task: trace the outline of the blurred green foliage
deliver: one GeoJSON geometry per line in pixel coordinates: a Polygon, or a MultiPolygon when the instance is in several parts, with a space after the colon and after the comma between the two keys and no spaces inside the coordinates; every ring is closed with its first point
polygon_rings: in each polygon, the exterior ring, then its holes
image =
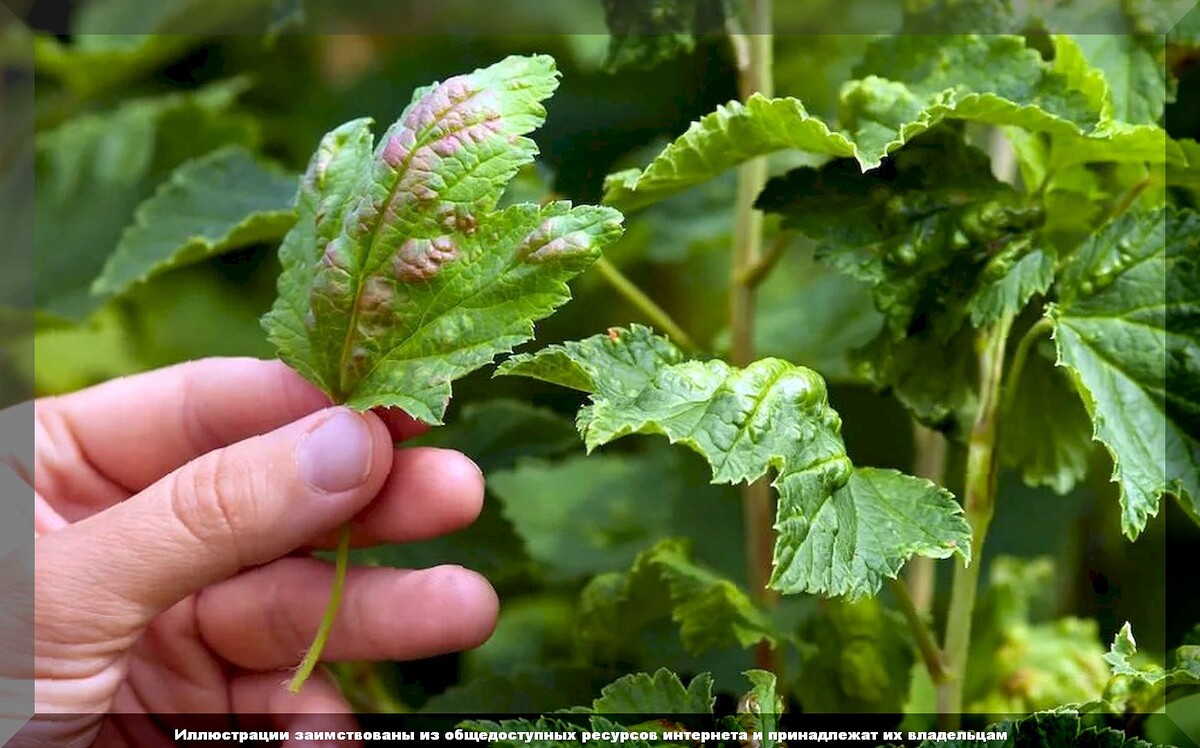
{"type": "MultiPolygon", "coordinates": [[[[298,27],[295,2],[97,0],[71,10],[69,37],[38,32],[32,39],[36,81],[36,331],[6,335],[6,372],[42,395],[69,392],[121,375],[208,356],[272,356],[258,321],[276,295],[277,244],[287,225],[267,221],[230,243],[216,230],[199,251],[175,252],[200,232],[191,224],[156,237],[138,237],[136,225],[165,187],[223,148],[250,154],[263,172],[250,177],[277,187],[247,214],[287,211],[289,197],[277,183],[300,174],[322,133],[353,117],[395,120],[415,87],[516,54],[551,53],[564,75],[541,131],[539,166],[514,183],[524,199],[599,200],[607,173],[645,163],[692,122],[737,95],[735,52],[721,33],[692,33],[697,2],[674,4],[691,14],[673,44],[609,49],[600,3],[582,3],[579,17],[550,3],[529,34],[485,35],[486,24],[458,4],[397,19],[384,2],[319,7],[298,27]],[[118,283],[93,286],[118,246],[147,245],[148,261],[118,283]],[[376,34],[401,22],[403,33],[376,34]]],[[[735,696],[752,661],[743,635],[692,646],[680,633],[671,584],[700,584],[708,570],[742,585],[744,542],[736,489],[713,485],[703,460],[639,436],[585,458],[571,422],[583,396],[535,381],[492,377],[487,369],[458,382],[446,425],[419,441],[464,450],[490,479],[485,510],[475,526],[447,538],[356,553],[358,561],[406,566],[451,562],[478,568],[499,588],[503,602],[498,632],[478,650],[422,662],[376,666],[387,700],[352,690],[363,708],[539,711],[590,702],[615,675],[665,665],[685,676],[713,672],[718,694],[735,696]],[[596,607],[655,562],[664,576],[641,591],[664,607],[612,641],[585,646],[576,632],[596,625],[596,607]],[[655,545],[665,537],[682,538],[690,550],[655,545]]],[[[1007,471],[984,565],[989,592],[976,616],[983,663],[969,674],[972,706],[992,714],[1043,707],[1086,696],[1096,658],[1126,620],[1134,623],[1140,651],[1161,661],[1200,617],[1188,570],[1200,565],[1200,533],[1172,503],[1131,547],[1121,536],[1109,458],[1088,448],[1081,418],[1040,424],[1038,401],[1011,403],[1017,427],[1002,441],[1007,471]],[[1043,652],[1078,649],[1077,672],[1039,666],[1043,652]],[[1052,562],[994,561],[998,554],[1030,558],[1053,554],[1052,562]],[[1066,434],[1049,446],[1036,440],[1052,428],[1066,434]]],[[[854,462],[911,470],[914,456],[909,414],[894,397],[873,391],[847,357],[884,327],[869,287],[813,260],[827,234],[795,239],[759,295],[758,352],[812,367],[825,376],[854,462]]],[[[724,597],[725,606],[797,646],[787,664],[805,674],[780,690],[790,710],[894,710],[905,692],[914,657],[894,612],[877,602],[819,607],[804,596],[786,600],[767,622],[724,597]]],[[[726,175],[628,217],[626,236],[608,256],[713,353],[728,350],[726,299],[734,181],[726,175]]],[[[780,35],[776,45],[776,88],[830,121],[839,117],[840,90],[862,58],[870,37],[838,33],[827,19],[845,12],[845,28],[900,29],[900,10],[863,2],[780,3],[778,23],[825,33],[780,35]]],[[[1169,56],[1195,44],[1182,35],[1173,47],[1093,44],[1083,52],[1099,68],[1124,70],[1130,86],[1116,90],[1110,105],[1139,121],[1163,120],[1172,139],[1200,136],[1194,103],[1200,83],[1196,56],[1169,56]],[[1139,96],[1156,70],[1172,96],[1139,96]]],[[[594,272],[573,283],[574,301],[539,327],[533,349],[646,319],[594,272]]],[[[1122,189],[1133,179],[1112,165],[1066,167],[1046,189],[1064,196],[1062,205],[1122,189]]],[[[1027,374],[1046,403],[1060,397],[1050,362],[1037,351],[1027,374]]],[[[801,165],[815,175],[825,161],[784,153],[771,161],[775,175],[801,165]]],[[[1016,144],[1024,177],[1037,174],[1038,136],[1016,144]]],[[[957,493],[965,449],[952,442],[946,486],[957,493]]],[[[1183,205],[1197,198],[1194,174],[1171,175],[1183,205]]],[[[27,207],[31,196],[0,178],[0,201],[27,207]]],[[[1163,720],[1150,721],[1156,740],[1182,740],[1163,720]]],[[[496,0],[486,16],[520,12],[516,0],[496,0]]],[[[1013,18],[986,16],[987,24],[1012,25],[1013,18]]],[[[1168,188],[1154,171],[1151,190],[1168,188]]]]}

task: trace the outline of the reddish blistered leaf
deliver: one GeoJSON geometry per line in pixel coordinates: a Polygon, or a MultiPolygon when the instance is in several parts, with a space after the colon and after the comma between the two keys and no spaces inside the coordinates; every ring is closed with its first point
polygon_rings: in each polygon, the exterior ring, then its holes
{"type": "Polygon", "coordinates": [[[426,423],[439,423],[451,393],[451,382],[533,337],[533,322],[547,316],[571,297],[566,282],[587,268],[621,232],[621,214],[611,209],[557,202],[496,208],[507,184],[537,154],[537,146],[526,136],[544,122],[543,102],[557,88],[557,73],[551,57],[510,57],[490,67],[418,90],[398,121],[374,145],[368,120],[353,121],[327,134],[302,181],[297,203],[299,222],[280,249],[283,263],[279,300],[263,321],[282,358],[324,389],[336,401],[355,407],[397,406],[426,423]]]}

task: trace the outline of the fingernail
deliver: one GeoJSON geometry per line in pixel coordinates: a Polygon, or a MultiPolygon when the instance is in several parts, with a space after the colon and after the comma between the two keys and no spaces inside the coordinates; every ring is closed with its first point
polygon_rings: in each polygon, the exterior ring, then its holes
{"type": "Polygon", "coordinates": [[[369,428],[361,416],[346,410],[339,410],[303,438],[297,449],[300,476],[309,484],[322,491],[334,493],[350,490],[362,484],[369,475],[372,455],[372,440],[369,428]]]}

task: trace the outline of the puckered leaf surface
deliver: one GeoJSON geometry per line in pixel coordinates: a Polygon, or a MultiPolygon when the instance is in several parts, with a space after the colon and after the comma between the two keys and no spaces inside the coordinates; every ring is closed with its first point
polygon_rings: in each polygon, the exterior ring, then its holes
{"type": "Polygon", "coordinates": [[[534,323],[570,299],[566,282],[587,268],[620,233],[620,214],[611,209],[557,202],[545,206],[518,204],[496,209],[506,185],[536,154],[536,145],[524,136],[542,124],[546,112],[541,103],[557,88],[557,73],[550,57],[510,57],[495,65],[418,90],[406,110],[372,150],[368,121],[359,120],[336,130],[325,139],[311,163],[298,197],[298,223],[281,252],[280,299],[264,322],[283,359],[324,388],[335,400],[360,409],[396,405],[422,421],[439,424],[451,391],[450,381],[490,362],[493,357],[532,337],[534,323]]]}
{"type": "Polygon", "coordinates": [[[711,649],[735,646],[745,648],[762,641],[774,642],[775,637],[769,619],[735,583],[693,562],[688,542],[669,538],[638,555],[627,573],[610,572],[594,578],[583,591],[581,599],[579,633],[598,657],[608,658],[618,657],[625,642],[643,628],[668,617],[679,626],[681,642],[690,653],[698,654],[711,649]]]}
{"type": "Polygon", "coordinates": [[[939,427],[962,426],[973,411],[977,378],[968,321],[980,326],[1017,312],[1052,280],[1054,262],[1046,252],[1033,248],[1030,233],[1042,223],[1043,212],[993,176],[987,155],[967,144],[957,129],[944,125],[917,138],[864,175],[852,159],[834,160],[819,168],[803,167],[771,180],[756,202],[758,208],[783,216],[783,225],[809,235],[817,244],[817,258],[870,284],[876,308],[884,315],[885,329],[856,355],[861,373],[881,388],[889,388],[921,421],[939,427]]]}
{"type": "Polygon", "coordinates": [[[1059,364],[1067,368],[1086,405],[1094,427],[1094,437],[1108,448],[1114,463],[1113,479],[1120,486],[1122,532],[1135,539],[1151,517],[1157,514],[1162,495],[1174,494],[1193,517],[1200,517],[1200,357],[1200,215],[1190,211],[1161,210],[1147,213],[1125,214],[1102,229],[1079,252],[1062,281],[1061,300],[1048,311],[1055,325],[1059,364]]]}
{"type": "Polygon", "coordinates": [[[882,157],[945,119],[962,119],[991,124],[1017,126],[1028,130],[1074,134],[1094,132],[1100,116],[1086,96],[1073,89],[1066,77],[1058,73],[1018,36],[957,34],[950,36],[906,35],[882,38],[874,43],[855,72],[859,78],[843,91],[843,119],[859,149],[859,158],[865,169],[878,163],[882,157]]]}
{"type": "MultiPolygon", "coordinates": [[[[756,208],[783,215],[785,227],[799,230],[818,242],[818,257],[872,284],[877,306],[887,317],[889,330],[899,339],[927,327],[923,318],[939,307],[938,324],[946,335],[956,331],[964,314],[963,304],[973,296],[1005,280],[1022,246],[1000,253],[1016,237],[1040,224],[1042,216],[1038,207],[1026,204],[1011,187],[993,177],[986,153],[967,145],[959,133],[947,127],[924,135],[893,156],[880,168],[863,175],[851,159],[835,160],[819,168],[803,167],[771,180],[756,202],[756,208]]],[[[989,292],[1001,298],[980,300],[982,311],[998,306],[1014,306],[1024,290],[1020,277],[1007,295],[1002,288],[989,292]]]]}
{"type": "Polygon", "coordinates": [[[722,30],[728,0],[604,0],[605,19],[611,34],[606,65],[611,72],[630,68],[650,68],[692,50],[698,35],[722,30]]]}
{"type": "Polygon", "coordinates": [[[293,203],[295,180],[263,167],[243,148],[230,146],[181,165],[152,197],[139,206],[133,224],[125,230],[120,242],[93,286],[94,293],[119,294],[130,286],[161,272],[238,248],[282,238],[294,222],[293,203]]]}
{"type": "Polygon", "coordinates": [[[930,483],[887,470],[852,469],[840,437],[840,418],[828,405],[824,381],[812,371],[777,359],[762,359],[740,370],[720,361],[685,361],[676,347],[647,328],[636,326],[510,358],[497,373],[529,376],[592,393],[591,404],[581,410],[576,421],[589,450],[633,433],[661,434],[698,452],[711,464],[714,483],[750,482],[775,469],[779,501],[775,528],[778,532],[771,586],[786,592],[804,591],[858,597],[876,592],[885,577],[895,577],[904,561],[915,554],[944,558],[957,553],[967,558],[969,530],[951,496],[930,483]]]}
{"type": "Polygon", "coordinates": [[[1030,353],[1022,369],[1017,391],[1008,393],[1003,406],[997,456],[1003,465],[1019,471],[1026,484],[1050,488],[1060,494],[1066,494],[1087,474],[1090,456],[1095,448],[1090,420],[1065,371],[1054,366],[1052,344],[1047,340],[1044,345],[1052,350],[1043,356],[1040,347],[1030,353]]]}
{"type": "Polygon", "coordinates": [[[974,611],[971,648],[974,653],[966,669],[964,698],[967,709],[999,716],[1054,708],[1066,703],[1086,701],[1100,696],[1107,676],[1098,626],[1095,620],[1067,617],[1042,622],[1035,611],[1053,607],[1054,573],[1053,565],[1048,558],[1023,559],[999,557],[990,569],[989,586],[974,611]]]}
{"type": "Polygon", "coordinates": [[[901,712],[915,657],[911,636],[902,616],[885,608],[879,600],[871,599],[852,603],[837,601],[826,604],[818,616],[806,623],[802,635],[804,641],[815,645],[806,654],[802,663],[802,677],[798,680],[797,695],[806,711],[816,713],[901,712]]]}

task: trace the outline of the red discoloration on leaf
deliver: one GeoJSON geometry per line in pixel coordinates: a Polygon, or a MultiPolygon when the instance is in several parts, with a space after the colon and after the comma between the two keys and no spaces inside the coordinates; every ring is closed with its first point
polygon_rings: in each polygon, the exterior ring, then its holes
{"type": "Polygon", "coordinates": [[[563,229],[563,223],[560,217],[553,217],[546,220],[519,245],[516,250],[517,259],[530,262],[543,262],[587,251],[590,244],[590,238],[586,232],[577,230],[562,235],[558,235],[563,229]]]}
{"type": "Polygon", "coordinates": [[[404,282],[418,282],[428,280],[436,275],[443,265],[455,259],[459,249],[449,237],[438,237],[431,240],[421,239],[410,239],[404,242],[396,253],[393,263],[393,272],[396,278],[404,282]]]}
{"type": "Polygon", "coordinates": [[[366,280],[359,302],[359,307],[362,312],[367,313],[382,311],[389,309],[396,293],[385,279],[378,277],[372,277],[366,280]]]}

